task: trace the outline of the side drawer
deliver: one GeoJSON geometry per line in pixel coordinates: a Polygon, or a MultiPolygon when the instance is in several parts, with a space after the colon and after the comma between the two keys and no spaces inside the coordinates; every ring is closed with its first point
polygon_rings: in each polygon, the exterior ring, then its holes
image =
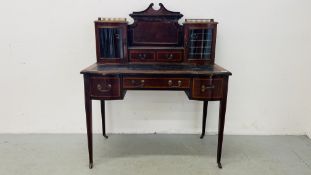
{"type": "Polygon", "coordinates": [[[91,96],[96,97],[103,97],[116,98],[121,96],[120,81],[120,79],[115,77],[92,77],[91,80],[91,96]]]}
{"type": "Polygon", "coordinates": [[[220,78],[211,78],[213,79],[207,78],[195,78],[193,79],[192,92],[192,96],[193,98],[206,99],[219,99],[223,97],[223,91],[224,79],[220,78]]]}
{"type": "Polygon", "coordinates": [[[166,51],[165,50],[163,51],[158,51],[157,54],[157,61],[162,62],[181,62],[183,57],[183,53],[180,51],[168,51],[170,50],[166,51]]]}
{"type": "Polygon", "coordinates": [[[127,77],[123,78],[123,87],[126,89],[186,89],[190,88],[190,79],[188,78],[157,78],[139,77],[127,77]]]}
{"type": "Polygon", "coordinates": [[[151,62],[155,61],[155,52],[151,50],[130,50],[129,53],[129,58],[131,62],[151,62]]]}

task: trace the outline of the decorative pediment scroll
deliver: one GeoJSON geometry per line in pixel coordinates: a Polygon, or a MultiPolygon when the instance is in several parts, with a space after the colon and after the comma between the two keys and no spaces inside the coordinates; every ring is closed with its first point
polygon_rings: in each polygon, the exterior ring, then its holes
{"type": "Polygon", "coordinates": [[[160,8],[159,10],[155,10],[153,7],[153,5],[155,4],[151,3],[148,8],[142,11],[138,12],[134,12],[131,14],[130,15],[134,20],[137,19],[141,19],[143,18],[147,20],[163,19],[164,18],[170,20],[168,19],[175,20],[179,20],[179,19],[184,16],[179,12],[175,12],[167,10],[162,3],[159,3],[160,8]]]}

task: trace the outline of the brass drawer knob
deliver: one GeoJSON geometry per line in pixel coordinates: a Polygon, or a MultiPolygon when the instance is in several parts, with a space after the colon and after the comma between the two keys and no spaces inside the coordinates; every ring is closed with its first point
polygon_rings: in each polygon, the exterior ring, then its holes
{"type": "Polygon", "coordinates": [[[171,80],[169,80],[168,83],[169,87],[173,88],[177,88],[181,87],[182,83],[182,81],[180,80],[178,80],[178,85],[176,86],[173,85],[173,81],[171,80]]]}
{"type": "Polygon", "coordinates": [[[173,59],[173,54],[171,52],[170,54],[166,54],[166,58],[169,60],[173,59]]]}
{"type": "Polygon", "coordinates": [[[106,85],[108,86],[103,87],[102,85],[98,84],[97,85],[97,90],[101,92],[107,92],[111,91],[112,87],[112,85],[110,84],[106,85]]]}

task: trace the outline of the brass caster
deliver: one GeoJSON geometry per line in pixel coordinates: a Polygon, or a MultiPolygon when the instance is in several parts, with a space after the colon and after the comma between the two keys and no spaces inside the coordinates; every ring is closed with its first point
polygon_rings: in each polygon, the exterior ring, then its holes
{"type": "Polygon", "coordinates": [[[219,161],[218,163],[218,168],[221,169],[222,169],[222,165],[219,161]]]}
{"type": "Polygon", "coordinates": [[[89,163],[89,169],[92,169],[93,167],[93,163],[89,163]]]}

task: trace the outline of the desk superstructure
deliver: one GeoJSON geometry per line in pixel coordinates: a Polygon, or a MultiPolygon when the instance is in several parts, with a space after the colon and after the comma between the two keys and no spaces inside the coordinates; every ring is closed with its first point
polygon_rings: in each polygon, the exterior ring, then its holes
{"type": "Polygon", "coordinates": [[[182,26],[177,22],[183,15],[178,12],[173,12],[168,10],[160,3],[160,9],[154,11],[152,3],[146,10],[139,12],[134,12],[130,15],[134,20],[133,24],[128,24],[124,18],[99,18],[95,23],[96,47],[97,59],[96,63],[81,71],[84,76],[85,100],[86,119],[89,156],[89,168],[93,167],[92,123],[92,100],[100,100],[102,116],[103,136],[107,138],[105,127],[105,100],[123,100],[127,90],[169,90],[184,91],[190,100],[196,100],[203,101],[203,115],[201,140],[204,136],[208,101],[220,101],[218,138],[217,159],[218,167],[221,168],[221,157],[226,108],[228,84],[228,80],[231,73],[223,68],[215,64],[215,54],[217,23],[212,19],[186,19],[182,26]]]}

